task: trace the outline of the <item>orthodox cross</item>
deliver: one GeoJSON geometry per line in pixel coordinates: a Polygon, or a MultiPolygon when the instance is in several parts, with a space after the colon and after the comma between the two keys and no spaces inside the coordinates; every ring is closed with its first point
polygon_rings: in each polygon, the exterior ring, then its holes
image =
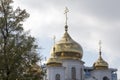
{"type": "MultiPolygon", "coordinates": [[[[53,38],[54,42],[53,53],[55,53],[55,48],[56,36],[54,34],[53,38]]],[[[53,54],[53,57],[55,57],[55,54],[53,54]]]]}
{"type": "Polygon", "coordinates": [[[56,36],[54,34],[53,38],[54,42],[54,46],[56,41],[56,36]]]}
{"type": "Polygon", "coordinates": [[[101,57],[101,45],[102,43],[100,39],[99,44],[99,54],[101,57]]]}
{"type": "Polygon", "coordinates": [[[64,13],[66,18],[65,23],[67,25],[68,16],[67,15],[69,11],[67,7],[65,7],[65,13],[64,13]]]}

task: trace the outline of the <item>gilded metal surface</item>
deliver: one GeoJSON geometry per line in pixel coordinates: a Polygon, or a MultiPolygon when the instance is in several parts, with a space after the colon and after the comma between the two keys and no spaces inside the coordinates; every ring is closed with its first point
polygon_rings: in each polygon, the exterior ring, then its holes
{"type": "Polygon", "coordinates": [[[108,69],[108,63],[107,62],[103,60],[101,54],[102,56],[101,47],[101,41],[99,41],[99,56],[98,60],[94,63],[94,68],[97,69],[108,69]]]}
{"type": "Polygon", "coordinates": [[[71,38],[67,31],[64,33],[64,35],[61,40],[54,45],[55,51],[54,53],[52,49],[51,55],[63,55],[59,57],[61,57],[65,55],[66,56],[70,57],[70,55],[70,54],[74,54],[72,55],[71,56],[72,57],[77,57],[77,59],[79,55],[80,60],[81,59],[83,55],[83,51],[81,46],[71,38]],[[77,56],[76,56],[76,55],[77,55],[77,56]]]}
{"type": "Polygon", "coordinates": [[[108,63],[102,59],[101,55],[99,58],[94,64],[95,69],[107,69],[108,67],[108,63]]]}
{"type": "Polygon", "coordinates": [[[49,66],[61,66],[62,64],[61,60],[58,58],[49,58],[46,64],[49,66]]]}
{"type": "Polygon", "coordinates": [[[40,66],[36,64],[35,64],[33,65],[32,66],[31,71],[33,71],[39,74],[40,72],[41,74],[41,70],[42,71],[40,66]]]}

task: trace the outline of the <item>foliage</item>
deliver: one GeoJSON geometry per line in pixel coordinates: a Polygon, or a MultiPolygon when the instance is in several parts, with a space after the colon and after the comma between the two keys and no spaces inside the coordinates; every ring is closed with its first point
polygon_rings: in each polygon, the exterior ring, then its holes
{"type": "Polygon", "coordinates": [[[39,80],[34,73],[33,71],[31,74],[30,68],[31,70],[32,66],[36,64],[40,59],[40,57],[37,52],[38,47],[35,43],[35,38],[31,36],[30,36],[28,32],[24,32],[24,30],[22,26],[25,19],[29,17],[29,14],[25,11],[27,10],[22,10],[18,7],[17,9],[13,10],[13,8],[10,4],[14,2],[11,0],[0,0],[0,80],[39,80]],[[38,79],[33,79],[36,78],[38,79]]]}

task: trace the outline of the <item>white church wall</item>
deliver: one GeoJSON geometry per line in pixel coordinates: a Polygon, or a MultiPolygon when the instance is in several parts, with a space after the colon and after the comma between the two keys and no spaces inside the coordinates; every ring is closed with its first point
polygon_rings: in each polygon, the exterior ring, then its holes
{"type": "Polygon", "coordinates": [[[55,80],[56,74],[59,74],[60,76],[60,80],[65,80],[65,68],[63,67],[48,67],[47,70],[47,80],[55,80]]]}
{"type": "Polygon", "coordinates": [[[112,80],[111,73],[111,71],[109,70],[95,70],[91,73],[91,77],[92,76],[94,80],[103,80],[104,77],[106,77],[110,80],[112,80]]]}
{"type": "Polygon", "coordinates": [[[72,79],[72,74],[71,70],[73,66],[76,70],[76,79],[79,80],[83,80],[84,76],[83,74],[83,70],[84,66],[83,67],[83,62],[79,60],[63,60],[63,66],[66,67],[65,72],[65,79],[70,80],[72,79]]]}

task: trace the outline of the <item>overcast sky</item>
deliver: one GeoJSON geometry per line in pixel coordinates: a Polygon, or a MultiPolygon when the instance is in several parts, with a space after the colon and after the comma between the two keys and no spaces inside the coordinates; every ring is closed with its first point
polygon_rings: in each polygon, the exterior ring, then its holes
{"type": "Polygon", "coordinates": [[[102,40],[102,55],[105,61],[107,61],[109,63],[109,67],[116,68],[118,69],[118,76],[120,79],[120,65],[119,61],[120,57],[120,0],[15,0],[14,5],[14,7],[20,6],[20,8],[25,9],[26,9],[30,16],[24,23],[24,26],[23,26],[25,30],[29,30],[31,31],[30,34],[35,37],[36,37],[37,41],[37,42],[43,49],[41,50],[41,54],[44,56],[50,57],[50,51],[54,41],[53,41],[52,37],[55,35],[57,39],[55,40],[57,41],[60,39],[64,32],[65,19],[64,10],[66,6],[68,7],[69,11],[68,15],[68,19],[69,33],[73,39],[79,43],[83,48],[84,52],[82,61],[83,60],[84,61],[86,66],[92,66],[94,62],[98,59],[98,44],[99,40],[102,40]]]}

